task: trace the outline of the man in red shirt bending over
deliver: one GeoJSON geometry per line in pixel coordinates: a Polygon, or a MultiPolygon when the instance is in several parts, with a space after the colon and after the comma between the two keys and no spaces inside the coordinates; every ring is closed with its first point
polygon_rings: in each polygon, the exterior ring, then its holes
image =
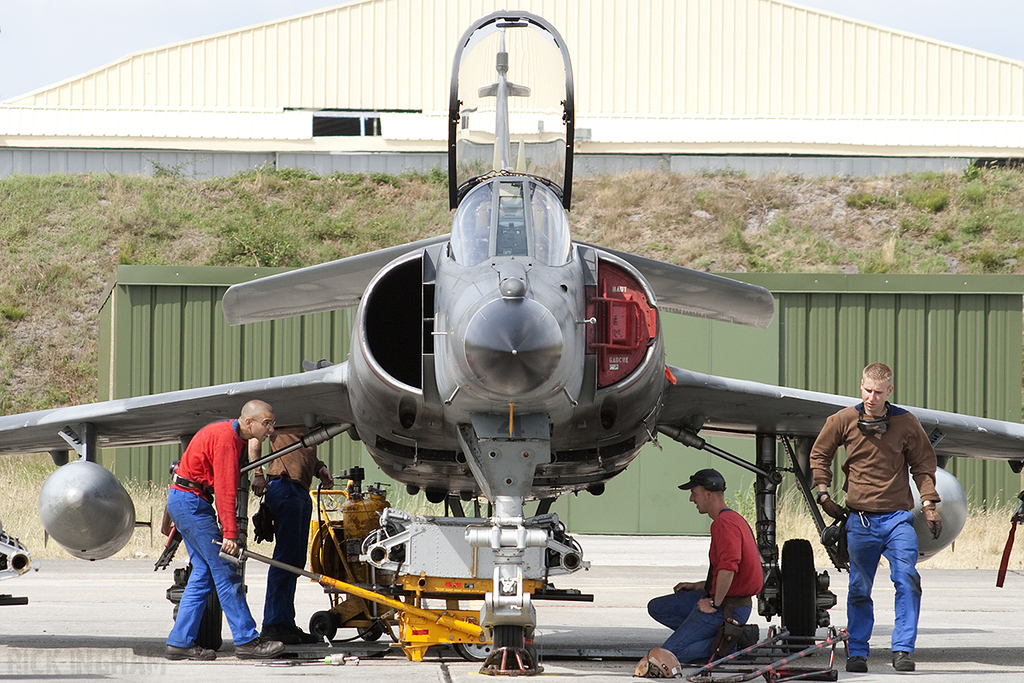
{"type": "Polygon", "coordinates": [[[263,401],[251,400],[243,406],[239,419],[208,424],[192,438],[179,463],[168,494],[167,511],[184,541],[192,564],[192,570],[179,604],[176,620],[166,642],[166,658],[171,659],[214,660],[217,653],[195,644],[209,592],[216,590],[222,609],[231,629],[237,658],[267,658],[275,656],[283,650],[282,642],[262,640],[245,599],[245,590],[242,578],[231,563],[219,556],[220,551],[234,555],[238,549],[238,533],[236,521],[236,495],[240,474],[240,458],[247,456],[247,444],[250,439],[265,440],[274,430],[275,421],[272,407],[263,401]]]}
{"type": "Polygon", "coordinates": [[[758,594],[763,584],[761,561],[753,534],[747,522],[741,515],[727,507],[724,497],[725,479],[715,469],[703,469],[692,475],[688,483],[678,486],[683,490],[690,490],[690,501],[696,505],[698,511],[711,517],[710,571],[707,581],[678,583],[671,594],[652,599],[648,605],[648,612],[655,620],[675,631],[661,647],[672,652],[681,663],[708,663],[716,637],[729,611],[732,619],[742,625],[746,623],[752,608],[751,596],[758,594]]]}

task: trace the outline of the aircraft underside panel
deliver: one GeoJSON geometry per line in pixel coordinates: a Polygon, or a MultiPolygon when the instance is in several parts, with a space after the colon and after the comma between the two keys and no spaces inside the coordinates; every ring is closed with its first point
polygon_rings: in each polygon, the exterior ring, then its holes
{"type": "MultiPolygon", "coordinates": [[[[491,579],[495,564],[493,554],[472,548],[467,537],[467,528],[486,536],[496,533],[486,519],[476,518],[425,517],[390,508],[382,514],[381,528],[368,536],[363,543],[362,554],[372,565],[384,570],[437,577],[491,579]]],[[[545,581],[551,576],[568,574],[590,565],[582,561],[581,546],[561,527],[556,514],[527,519],[524,528],[539,532],[543,541],[524,550],[522,567],[524,579],[545,581]]]]}
{"type": "MultiPolygon", "coordinates": [[[[479,488],[462,452],[458,450],[421,448],[389,440],[379,434],[373,444],[365,444],[373,459],[388,475],[401,482],[415,485],[421,488],[442,490],[454,493],[465,492],[479,494],[479,488]]],[[[552,462],[537,466],[529,498],[546,498],[582,490],[592,485],[605,482],[623,471],[636,456],[644,442],[632,435],[618,442],[584,449],[552,451],[552,462]]]]}

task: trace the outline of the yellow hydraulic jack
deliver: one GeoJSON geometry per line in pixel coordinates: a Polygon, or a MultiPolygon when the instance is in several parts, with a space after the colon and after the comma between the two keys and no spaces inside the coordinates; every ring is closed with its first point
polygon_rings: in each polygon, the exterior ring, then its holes
{"type": "Polygon", "coordinates": [[[237,563],[244,559],[253,559],[308,578],[325,587],[330,587],[391,608],[398,614],[400,644],[407,658],[412,661],[421,661],[429,646],[450,643],[464,643],[477,644],[486,642],[481,626],[468,620],[473,618],[468,611],[461,611],[457,616],[446,610],[434,610],[417,607],[352,584],[301,569],[241,548],[237,556],[221,553],[222,557],[237,563]]]}
{"type": "MultiPolygon", "coordinates": [[[[362,491],[362,468],[353,468],[346,473],[352,478],[345,490],[321,489],[310,493],[318,513],[310,524],[310,571],[371,589],[375,583],[371,565],[358,560],[358,550],[368,535],[379,527],[380,514],[391,505],[386,501],[384,490],[378,486],[362,491]],[[331,517],[336,513],[340,516],[336,520],[331,517]]],[[[326,591],[330,600],[330,610],[318,612],[310,619],[310,631],[332,639],[338,628],[355,628],[362,638],[369,641],[375,640],[386,631],[391,632],[391,620],[385,614],[377,615],[372,604],[361,599],[347,599],[337,591],[326,591]]]]}

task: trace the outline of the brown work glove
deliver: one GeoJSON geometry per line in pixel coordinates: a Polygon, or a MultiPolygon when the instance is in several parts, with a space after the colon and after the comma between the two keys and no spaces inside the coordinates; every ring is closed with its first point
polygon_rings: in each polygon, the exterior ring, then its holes
{"type": "Polygon", "coordinates": [[[324,465],[318,470],[317,475],[321,482],[322,488],[327,489],[332,489],[334,484],[334,478],[330,470],[324,465]]]}
{"type": "Polygon", "coordinates": [[[940,537],[942,530],[942,524],[941,517],[937,510],[932,506],[924,507],[924,517],[932,534],[934,540],[940,537]]]}
{"type": "Polygon", "coordinates": [[[826,495],[821,495],[819,498],[819,503],[823,511],[835,520],[843,519],[846,515],[846,510],[826,495]]]}

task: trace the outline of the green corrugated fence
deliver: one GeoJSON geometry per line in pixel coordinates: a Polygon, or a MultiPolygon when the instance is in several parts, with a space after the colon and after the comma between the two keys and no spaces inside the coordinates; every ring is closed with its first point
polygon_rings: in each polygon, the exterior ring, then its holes
{"type": "MultiPolygon", "coordinates": [[[[221,308],[222,297],[230,284],[278,273],[283,269],[141,267],[121,266],[101,310],[100,351],[100,397],[104,400],[206,386],[300,372],[302,360],[346,360],[350,338],[352,310],[313,314],[296,318],[232,327],[225,323],[221,308]]],[[[104,461],[118,477],[169,483],[169,464],[180,457],[181,447],[175,445],[123,448],[104,453],[104,461]]],[[[362,447],[346,438],[336,438],[318,448],[318,455],[336,472],[360,463],[362,447]]]]}

